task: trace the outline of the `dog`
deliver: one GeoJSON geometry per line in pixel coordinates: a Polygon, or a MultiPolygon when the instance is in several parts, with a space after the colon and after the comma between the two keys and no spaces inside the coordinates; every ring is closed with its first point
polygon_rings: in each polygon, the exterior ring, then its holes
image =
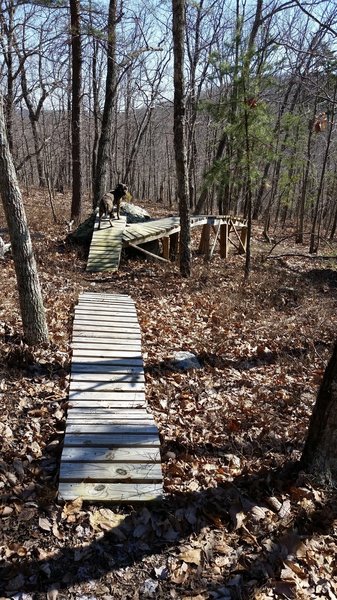
{"type": "Polygon", "coordinates": [[[113,226],[112,221],[114,218],[114,204],[116,204],[117,219],[120,219],[120,203],[121,199],[125,196],[128,190],[127,186],[123,183],[119,183],[114,190],[112,190],[109,192],[105,193],[100,201],[99,208],[99,220],[98,229],[100,229],[101,221],[103,215],[108,216],[109,220],[110,226],[113,226]]]}

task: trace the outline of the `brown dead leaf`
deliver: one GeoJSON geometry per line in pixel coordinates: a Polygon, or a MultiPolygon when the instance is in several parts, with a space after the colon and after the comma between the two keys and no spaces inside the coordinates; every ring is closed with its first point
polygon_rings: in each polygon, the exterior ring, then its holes
{"type": "Polygon", "coordinates": [[[48,531],[48,532],[52,530],[52,525],[48,519],[41,517],[39,519],[39,526],[41,530],[48,531]]]}
{"type": "Polygon", "coordinates": [[[79,497],[75,499],[75,500],[67,502],[66,503],[63,508],[62,514],[62,518],[68,518],[69,516],[78,514],[81,511],[83,503],[83,498],[79,497]]]}
{"type": "Polygon", "coordinates": [[[56,523],[54,523],[52,527],[52,531],[54,536],[59,540],[65,539],[64,538],[63,534],[61,534],[56,523]]]}
{"type": "Polygon", "coordinates": [[[126,519],[126,515],[116,514],[112,510],[108,509],[102,509],[92,512],[89,517],[90,524],[94,531],[108,531],[112,529],[120,526],[126,519]]]}
{"type": "Polygon", "coordinates": [[[304,579],[308,576],[307,575],[303,569],[301,568],[292,561],[287,559],[285,561],[284,559],[284,564],[288,567],[298,576],[303,579],[304,579]]]}
{"type": "Polygon", "coordinates": [[[191,549],[186,549],[181,552],[178,557],[186,563],[190,564],[194,564],[198,567],[201,563],[202,557],[202,553],[201,549],[193,548],[189,548],[191,549]]]}

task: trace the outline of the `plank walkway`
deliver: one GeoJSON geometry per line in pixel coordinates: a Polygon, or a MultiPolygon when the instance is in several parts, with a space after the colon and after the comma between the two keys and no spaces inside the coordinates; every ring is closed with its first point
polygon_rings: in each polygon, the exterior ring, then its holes
{"type": "MultiPolygon", "coordinates": [[[[108,220],[102,221],[101,230],[97,230],[98,224],[98,218],[96,221],[88,259],[87,268],[88,271],[116,271],[119,265],[122,248],[131,245],[138,245],[158,239],[171,236],[175,233],[180,232],[180,220],[178,216],[163,218],[135,224],[126,224],[125,217],[121,217],[120,220],[115,219],[113,227],[111,227],[108,220]]],[[[191,227],[206,225],[216,226],[230,224],[236,227],[247,227],[247,221],[239,217],[233,217],[229,215],[217,216],[200,215],[190,217],[191,227]]]]}
{"type": "Polygon", "coordinates": [[[134,303],[130,296],[82,293],[75,311],[72,344],[73,352],[67,422],[60,471],[59,494],[62,499],[70,500],[80,496],[85,500],[94,501],[125,502],[147,501],[158,499],[162,494],[162,476],[159,447],[159,435],[154,421],[146,406],[144,373],[141,351],[141,335],[134,303]]]}
{"type": "Polygon", "coordinates": [[[87,271],[93,272],[112,271],[118,270],[122,249],[123,237],[123,233],[126,226],[126,217],[121,216],[120,219],[113,219],[113,226],[110,226],[109,220],[102,219],[100,229],[98,229],[98,217],[96,218],[87,264],[87,271]]]}
{"type": "MultiPolygon", "coordinates": [[[[145,223],[131,224],[127,225],[122,235],[123,241],[123,245],[127,246],[130,242],[134,244],[140,244],[171,235],[180,231],[180,219],[178,216],[174,216],[143,222],[145,223]]],[[[246,220],[239,218],[227,216],[213,216],[202,215],[190,217],[190,222],[191,228],[205,224],[218,225],[219,223],[224,224],[231,222],[238,226],[246,225],[246,220]]]]}

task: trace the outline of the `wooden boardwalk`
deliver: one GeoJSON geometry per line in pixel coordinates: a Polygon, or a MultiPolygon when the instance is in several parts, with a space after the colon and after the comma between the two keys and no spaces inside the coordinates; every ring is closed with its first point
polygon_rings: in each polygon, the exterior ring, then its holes
{"type": "Polygon", "coordinates": [[[114,295],[82,293],[76,308],[73,330],[73,353],[67,422],[60,471],[59,495],[62,499],[69,500],[78,497],[91,501],[130,502],[155,500],[162,495],[162,478],[158,431],[154,421],[146,406],[144,373],[141,351],[141,336],[134,303],[127,295],[114,295]]]}
{"type": "MultiPolygon", "coordinates": [[[[117,271],[119,264],[122,247],[135,246],[140,250],[139,246],[145,243],[159,239],[163,240],[163,258],[151,255],[159,260],[167,260],[171,259],[170,246],[174,244],[176,248],[174,255],[178,250],[178,240],[173,240],[174,236],[178,236],[180,231],[180,220],[179,216],[174,216],[135,224],[126,224],[125,217],[115,220],[112,228],[108,221],[102,221],[102,229],[98,230],[98,219],[96,220],[87,266],[87,271],[117,271]]],[[[244,253],[247,230],[247,220],[229,215],[217,216],[201,215],[190,217],[191,228],[203,225],[202,240],[202,253],[207,254],[207,240],[210,236],[211,228],[216,229],[216,242],[219,237],[220,244],[225,250],[220,255],[226,259],[228,246],[230,241],[229,232],[234,231],[239,245],[238,249],[244,253]],[[241,230],[241,238],[237,230],[241,230]]],[[[213,255],[215,244],[209,255],[213,255]]],[[[152,254],[147,251],[142,250],[147,254],[152,254]]]]}
{"type": "Polygon", "coordinates": [[[122,248],[123,238],[123,233],[126,226],[126,217],[121,216],[120,219],[114,219],[112,228],[108,220],[101,219],[101,229],[98,229],[98,217],[96,218],[87,264],[87,270],[92,272],[113,271],[118,270],[122,248]]]}

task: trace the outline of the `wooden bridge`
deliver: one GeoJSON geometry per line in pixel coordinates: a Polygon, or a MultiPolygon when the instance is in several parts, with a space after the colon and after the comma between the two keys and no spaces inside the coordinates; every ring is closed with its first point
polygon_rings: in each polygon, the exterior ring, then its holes
{"type": "Polygon", "coordinates": [[[160,458],[158,429],[146,405],[144,375],[141,351],[141,336],[134,303],[129,296],[82,293],[75,311],[72,344],[73,352],[67,422],[60,469],[59,492],[61,499],[68,500],[78,497],[91,501],[130,502],[157,500],[162,494],[162,476],[160,458]]]}
{"type": "MultiPolygon", "coordinates": [[[[170,262],[176,258],[179,252],[180,219],[176,216],[152,220],[136,224],[126,224],[125,216],[115,221],[112,228],[108,221],[102,221],[101,229],[98,229],[98,218],[95,224],[87,266],[87,271],[116,271],[119,266],[122,248],[133,247],[157,260],[170,262]],[[162,241],[162,256],[155,255],[141,247],[145,243],[159,239],[162,241]]],[[[201,239],[198,252],[205,255],[207,259],[211,259],[219,242],[220,254],[221,258],[227,258],[230,243],[241,253],[245,253],[247,234],[247,221],[241,218],[225,215],[223,216],[194,216],[190,218],[191,228],[202,227],[201,239]]]]}

